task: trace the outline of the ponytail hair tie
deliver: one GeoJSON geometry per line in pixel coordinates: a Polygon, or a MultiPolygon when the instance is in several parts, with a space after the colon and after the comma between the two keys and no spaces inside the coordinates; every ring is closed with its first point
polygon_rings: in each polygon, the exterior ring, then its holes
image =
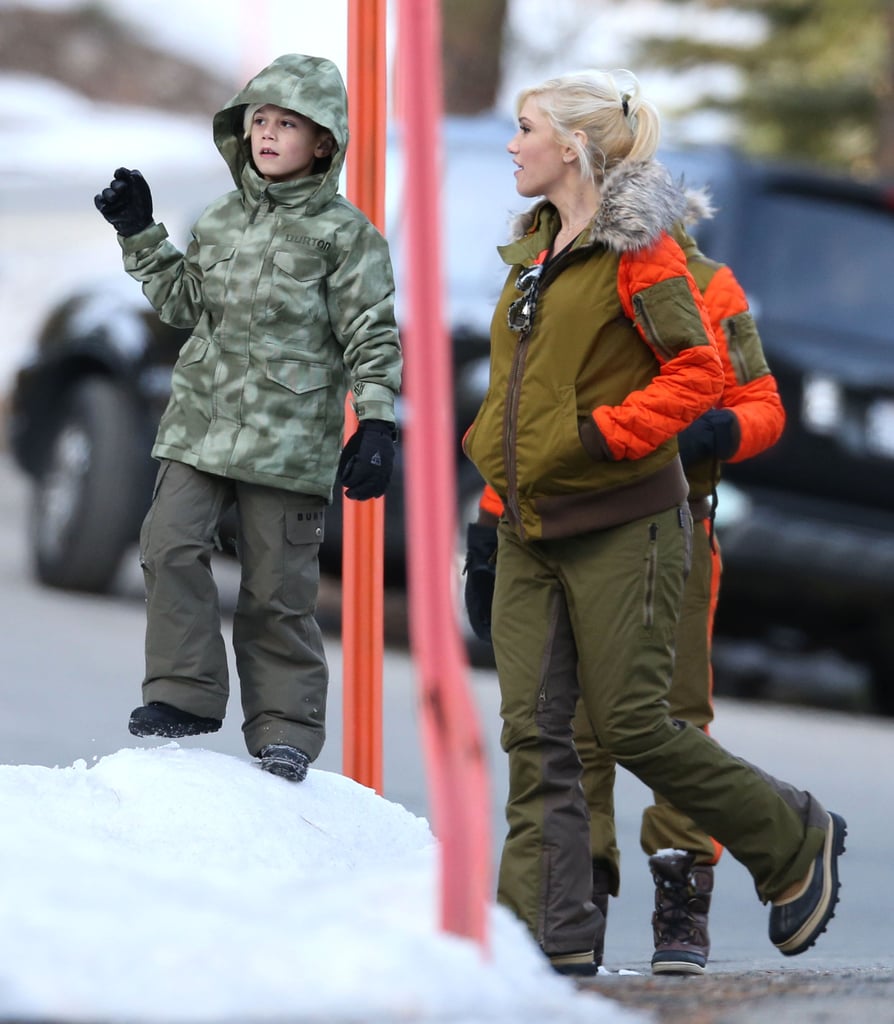
{"type": "Polygon", "coordinates": [[[623,114],[626,119],[629,113],[629,102],[630,96],[626,93],[622,95],[621,102],[623,114]]]}

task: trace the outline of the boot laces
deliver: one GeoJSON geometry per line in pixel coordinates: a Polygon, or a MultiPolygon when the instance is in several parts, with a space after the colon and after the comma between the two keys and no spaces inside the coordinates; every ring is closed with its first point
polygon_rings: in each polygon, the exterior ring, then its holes
{"type": "Polygon", "coordinates": [[[694,913],[699,911],[699,895],[690,877],[685,883],[667,879],[656,880],[656,905],[654,923],[661,942],[699,942],[698,922],[694,919],[694,913]]]}

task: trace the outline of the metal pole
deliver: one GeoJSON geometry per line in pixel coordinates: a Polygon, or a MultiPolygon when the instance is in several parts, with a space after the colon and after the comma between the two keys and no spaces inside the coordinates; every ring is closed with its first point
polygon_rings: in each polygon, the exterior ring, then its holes
{"type": "MultiPolygon", "coordinates": [[[[382,750],[382,675],[384,635],[383,582],[384,499],[356,502],[345,499],[343,505],[342,637],[343,641],[343,774],[381,794],[383,787],[382,750]]],[[[347,153],[347,195],[380,230],[384,230],[384,203],[386,100],[385,0],[348,0],[348,77],[350,142],[347,153]]],[[[357,423],[349,399],[346,403],[345,437],[354,432],[357,423]]]]}

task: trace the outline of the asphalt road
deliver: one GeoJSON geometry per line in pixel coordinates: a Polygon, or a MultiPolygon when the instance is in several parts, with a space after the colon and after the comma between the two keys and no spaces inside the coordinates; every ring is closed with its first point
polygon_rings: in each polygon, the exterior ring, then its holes
{"type": "MultiPolygon", "coordinates": [[[[815,949],[791,961],[778,955],[766,937],[766,911],[756,899],[748,873],[727,854],[718,865],[712,917],[711,984],[729,986],[736,975],[795,981],[807,975],[857,979],[889,977],[894,954],[889,872],[894,850],[889,813],[894,804],[891,758],[894,722],[858,714],[719,700],[714,734],[721,743],[774,774],[816,792],[827,806],[842,813],[849,822],[848,851],[842,865],[842,902],[835,918],[815,949]]],[[[129,712],[140,700],[139,685],[142,669],[143,605],[137,566],[132,560],[115,594],[101,598],[41,588],[31,577],[27,551],[27,487],[6,456],[0,454],[0,616],[4,624],[0,697],[0,747],[5,762],[64,766],[81,757],[89,762],[137,742],[125,731],[129,712]]],[[[620,844],[624,860],[623,890],[610,909],[606,961],[607,967],[649,973],[652,890],[645,859],[638,847],[639,818],[649,794],[631,775],[621,772],[616,793],[620,844]]],[[[419,738],[413,661],[406,649],[388,647],[384,667],[384,796],[430,819],[429,802],[419,738]]],[[[498,686],[494,672],[479,668],[468,673],[484,732],[490,764],[494,863],[503,833],[502,803],[505,790],[505,758],[499,748],[498,686]]],[[[341,771],[341,642],[336,633],[326,640],[333,676],[329,716],[329,739],[316,768],[341,771]]],[[[183,741],[246,758],[235,702],[220,734],[183,741]]],[[[647,1006],[654,981],[648,976],[625,986],[616,976],[603,982],[626,998],[638,992],[647,1006]]],[[[216,569],[226,608],[232,608],[236,566],[223,560],[216,569]]],[[[337,588],[330,581],[324,589],[324,602],[337,600],[337,588]]],[[[660,1005],[677,989],[665,988],[660,1005]]]]}

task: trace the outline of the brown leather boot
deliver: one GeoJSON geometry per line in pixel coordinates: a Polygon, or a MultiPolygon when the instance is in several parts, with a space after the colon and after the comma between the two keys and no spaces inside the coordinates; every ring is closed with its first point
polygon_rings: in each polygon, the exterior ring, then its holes
{"type": "Polygon", "coordinates": [[[613,873],[602,860],[594,859],[592,863],[593,869],[593,884],[592,901],[601,914],[601,922],[594,945],[594,957],[597,967],[602,965],[603,960],[608,906],[609,899],[614,881],[613,873]]]}
{"type": "Polygon", "coordinates": [[[670,851],[649,857],[649,865],[656,885],[655,911],[652,917],[655,951],[651,961],[653,974],[704,974],[710,948],[708,929],[708,915],[713,885],[713,866],[694,864],[695,855],[681,851],[670,851]]]}

